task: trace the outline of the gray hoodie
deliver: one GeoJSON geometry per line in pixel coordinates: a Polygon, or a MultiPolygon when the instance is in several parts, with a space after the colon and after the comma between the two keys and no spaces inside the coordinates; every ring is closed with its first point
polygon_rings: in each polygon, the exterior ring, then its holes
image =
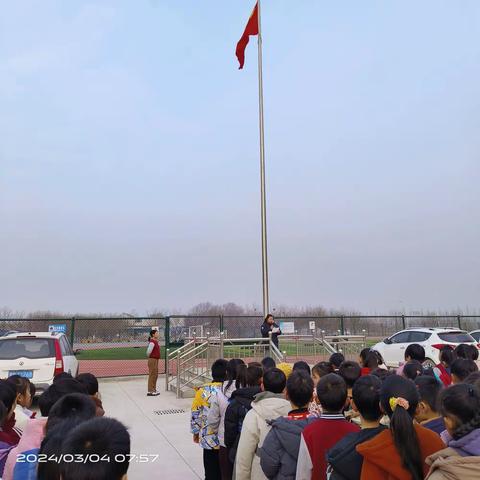
{"type": "Polygon", "coordinates": [[[281,417],[271,422],[271,429],[266,437],[260,452],[260,464],[263,471],[268,479],[283,480],[294,480],[296,475],[297,461],[301,437],[301,434],[306,426],[315,421],[319,417],[311,416],[311,417],[297,420],[289,418],[281,417]]]}

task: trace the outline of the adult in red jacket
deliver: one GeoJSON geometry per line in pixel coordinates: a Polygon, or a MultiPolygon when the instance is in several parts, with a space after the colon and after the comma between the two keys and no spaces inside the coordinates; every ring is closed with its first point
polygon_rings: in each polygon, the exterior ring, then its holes
{"type": "Polygon", "coordinates": [[[160,348],[158,340],[159,334],[158,330],[151,330],[149,337],[149,343],[147,348],[148,366],[149,373],[148,378],[148,391],[147,396],[157,396],[161,394],[156,390],[157,379],[158,377],[158,366],[160,355],[160,348]]]}

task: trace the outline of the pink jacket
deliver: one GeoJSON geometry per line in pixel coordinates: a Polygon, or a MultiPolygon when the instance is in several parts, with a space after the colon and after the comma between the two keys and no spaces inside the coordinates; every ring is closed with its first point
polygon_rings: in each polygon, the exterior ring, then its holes
{"type": "Polygon", "coordinates": [[[48,419],[47,417],[40,417],[38,418],[29,419],[22,436],[17,446],[10,451],[6,462],[2,479],[5,480],[12,480],[18,454],[34,449],[39,448],[44,437],[44,431],[45,425],[48,419]]]}

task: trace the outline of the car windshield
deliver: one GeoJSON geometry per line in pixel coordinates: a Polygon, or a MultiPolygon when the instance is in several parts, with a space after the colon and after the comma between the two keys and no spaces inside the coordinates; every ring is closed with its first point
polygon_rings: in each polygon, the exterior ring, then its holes
{"type": "Polygon", "coordinates": [[[33,338],[14,338],[12,339],[6,339],[0,340],[0,360],[17,359],[15,358],[23,357],[32,359],[41,358],[55,357],[53,341],[49,339],[33,338]]]}
{"type": "Polygon", "coordinates": [[[470,343],[475,342],[474,338],[469,334],[465,332],[457,331],[452,331],[454,332],[439,333],[438,335],[440,339],[446,342],[453,343],[470,343]]]}

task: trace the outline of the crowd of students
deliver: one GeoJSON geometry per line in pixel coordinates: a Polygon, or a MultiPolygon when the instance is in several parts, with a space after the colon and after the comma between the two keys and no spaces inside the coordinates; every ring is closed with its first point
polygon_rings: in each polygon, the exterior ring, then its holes
{"type": "Polygon", "coordinates": [[[0,380],[0,479],[7,480],[126,480],[129,462],[130,446],[130,435],[123,424],[112,418],[105,417],[98,389],[98,381],[95,376],[89,373],[83,373],[74,378],[69,373],[61,373],[54,378],[53,384],[38,397],[39,414],[31,410],[32,400],[35,395],[35,387],[28,379],[14,375],[5,380],[0,380]]]}
{"type": "Polygon", "coordinates": [[[320,362],[312,368],[305,362],[275,364],[272,358],[246,364],[240,359],[227,360],[219,359],[212,364],[212,381],[197,390],[192,404],[191,425],[192,439],[202,447],[206,480],[317,479],[340,480],[467,480],[480,478],[480,373],[477,365],[478,349],[470,345],[461,345],[454,349],[445,346],[441,353],[439,366],[424,366],[425,352],[421,345],[411,344],[405,351],[405,363],[396,371],[389,370],[378,352],[367,348],[361,351],[358,361],[346,361],[341,353],[334,353],[327,362],[320,362]]]}

